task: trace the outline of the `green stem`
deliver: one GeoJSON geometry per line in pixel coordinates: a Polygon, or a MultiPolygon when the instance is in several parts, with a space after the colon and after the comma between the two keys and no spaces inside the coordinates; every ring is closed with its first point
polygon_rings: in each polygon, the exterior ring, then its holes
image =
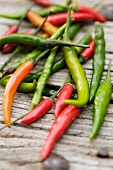
{"type": "Polygon", "coordinates": [[[53,101],[58,94],[62,89],[67,82],[68,84],[69,78],[70,80],[70,75],[68,73],[68,76],[62,85],[59,89],[58,91],[57,91],[50,97],[52,101],[53,101]]]}
{"type": "Polygon", "coordinates": [[[22,46],[18,46],[13,52],[11,55],[0,68],[0,71],[2,71],[5,66],[15,57],[15,55],[19,53],[23,48],[22,46]]]}
{"type": "Polygon", "coordinates": [[[69,39],[68,32],[69,32],[70,22],[70,17],[72,5],[70,5],[68,11],[68,15],[66,23],[66,26],[64,34],[64,41],[67,41],[68,43],[69,39]]]}

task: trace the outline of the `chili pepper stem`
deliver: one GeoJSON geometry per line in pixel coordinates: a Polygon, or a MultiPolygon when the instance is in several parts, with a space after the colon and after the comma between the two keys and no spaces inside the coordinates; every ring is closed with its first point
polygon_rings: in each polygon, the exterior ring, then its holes
{"type": "Polygon", "coordinates": [[[70,78],[70,74],[68,72],[68,76],[63,84],[59,89],[58,91],[57,91],[50,97],[53,102],[54,99],[64,86],[69,80],[70,78]]]}

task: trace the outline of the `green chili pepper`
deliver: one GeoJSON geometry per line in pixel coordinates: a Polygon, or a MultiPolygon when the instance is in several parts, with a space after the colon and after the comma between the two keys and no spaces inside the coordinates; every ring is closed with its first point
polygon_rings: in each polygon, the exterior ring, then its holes
{"type": "MultiPolygon", "coordinates": [[[[69,104],[70,104],[80,107],[84,106],[88,101],[89,97],[89,89],[87,80],[85,72],[79,61],[78,57],[77,56],[74,48],[72,47],[68,47],[64,46],[63,49],[62,49],[65,60],[66,63],[69,69],[71,75],[76,85],[77,91],[78,92],[78,96],[77,100],[69,99],[71,100],[64,100],[64,103],[69,104]]],[[[64,35],[65,41],[69,41],[68,35],[68,31],[70,23],[70,11],[68,14],[67,27],[66,27],[64,35]]]]}
{"type": "Polygon", "coordinates": [[[89,102],[90,104],[93,100],[96,93],[96,91],[99,85],[103,71],[105,62],[105,46],[104,31],[101,24],[98,22],[96,22],[95,25],[95,49],[93,61],[93,73],[91,82],[90,87],[90,93],[89,102]]]}
{"type": "Polygon", "coordinates": [[[34,59],[42,53],[42,50],[36,49],[34,50],[30,53],[25,56],[21,57],[18,61],[13,62],[10,66],[16,69],[17,68],[23,63],[28,60],[33,59],[34,59]]]}
{"type": "Polygon", "coordinates": [[[24,45],[28,45],[36,47],[39,46],[37,47],[44,48],[53,47],[57,45],[62,45],[73,46],[82,47],[86,48],[90,46],[86,45],[80,44],[76,44],[68,42],[64,42],[62,41],[49,38],[44,38],[39,36],[28,34],[30,35],[26,34],[17,33],[15,34],[11,34],[0,38],[0,47],[1,47],[6,44],[11,43],[15,43],[24,45]]]}
{"type": "Polygon", "coordinates": [[[21,19],[24,13],[16,13],[12,14],[0,14],[0,17],[12,19],[21,19]]]}
{"type": "Polygon", "coordinates": [[[45,87],[46,83],[48,79],[51,74],[52,67],[54,62],[55,56],[56,58],[56,54],[58,47],[59,46],[57,46],[53,48],[50,53],[49,57],[48,57],[44,67],[41,75],[38,80],[36,89],[33,97],[31,102],[30,109],[31,111],[35,106],[36,108],[37,103],[38,105],[42,97],[42,93],[45,87]]]}
{"type": "Polygon", "coordinates": [[[104,80],[98,88],[94,99],[93,112],[93,125],[90,137],[90,141],[92,141],[98,133],[103,123],[106,113],[106,111],[108,107],[110,99],[112,92],[112,85],[110,81],[110,67],[109,67],[106,79],[104,80]]]}
{"type": "Polygon", "coordinates": [[[39,15],[44,17],[45,16],[46,16],[51,13],[54,14],[63,12],[67,11],[67,8],[65,6],[59,5],[54,5],[47,8],[44,8],[38,11],[36,11],[37,15],[38,13],[39,15]]]}
{"type": "MultiPolygon", "coordinates": [[[[28,83],[22,82],[19,86],[17,90],[19,92],[30,93],[35,91],[36,85],[37,84],[36,80],[32,80],[34,81],[32,83],[28,83]]],[[[5,87],[10,77],[11,76],[6,76],[0,80],[0,84],[4,87],[5,87]]]]}

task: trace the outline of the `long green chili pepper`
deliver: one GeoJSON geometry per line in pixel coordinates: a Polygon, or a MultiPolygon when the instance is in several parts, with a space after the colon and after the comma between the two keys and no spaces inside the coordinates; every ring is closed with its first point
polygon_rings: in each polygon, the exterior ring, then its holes
{"type": "Polygon", "coordinates": [[[44,67],[41,75],[38,80],[36,89],[33,97],[31,102],[30,109],[31,110],[33,110],[34,106],[35,108],[37,104],[39,104],[42,97],[42,93],[45,87],[47,81],[51,73],[52,67],[54,62],[55,56],[56,58],[56,54],[58,47],[59,46],[57,46],[53,48],[50,53],[49,57],[48,57],[44,67]]]}
{"type": "MultiPolygon", "coordinates": [[[[80,107],[84,106],[88,101],[89,97],[89,89],[87,80],[85,72],[79,61],[78,57],[77,56],[74,48],[72,47],[70,47],[64,46],[62,49],[64,55],[65,61],[69,69],[69,71],[76,85],[77,90],[78,94],[78,98],[75,100],[72,99],[68,100],[64,100],[64,103],[69,104],[70,104],[80,107]]],[[[70,11],[68,14],[67,26],[65,30],[64,36],[64,40],[67,41],[69,41],[68,32],[69,27],[70,23],[70,11]]]]}
{"type": "Polygon", "coordinates": [[[24,45],[28,45],[36,47],[43,48],[53,47],[57,45],[62,45],[73,46],[82,47],[86,48],[90,46],[86,45],[80,44],[69,43],[71,42],[66,42],[58,40],[56,40],[49,38],[43,38],[38,36],[27,34],[27,35],[25,34],[18,33],[14,34],[11,34],[7,36],[1,37],[0,40],[0,47],[1,47],[6,44],[11,43],[15,43],[24,45]]]}
{"type": "Polygon", "coordinates": [[[90,136],[90,141],[92,141],[98,133],[99,132],[104,120],[106,113],[108,107],[112,92],[112,85],[110,81],[110,68],[109,66],[108,72],[106,78],[100,85],[97,90],[94,100],[93,111],[93,125],[92,130],[90,136]]]}
{"type": "Polygon", "coordinates": [[[105,46],[104,31],[102,26],[99,22],[95,22],[95,43],[94,41],[95,45],[95,49],[93,61],[93,73],[91,82],[90,87],[90,93],[89,102],[90,104],[93,100],[96,93],[96,91],[100,83],[101,77],[103,72],[105,61],[105,46]]]}

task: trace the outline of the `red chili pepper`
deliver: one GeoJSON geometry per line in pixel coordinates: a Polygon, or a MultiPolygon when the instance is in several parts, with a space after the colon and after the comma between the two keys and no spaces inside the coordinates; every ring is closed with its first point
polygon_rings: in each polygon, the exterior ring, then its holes
{"type": "Polygon", "coordinates": [[[43,7],[47,7],[51,6],[50,0],[31,0],[34,2],[39,5],[43,7]]]}
{"type": "Polygon", "coordinates": [[[1,37],[14,33],[17,33],[18,30],[17,27],[13,26],[11,26],[7,31],[0,36],[1,37]]]}
{"type": "Polygon", "coordinates": [[[93,9],[86,6],[80,5],[78,7],[78,12],[82,12],[92,14],[95,18],[95,20],[97,20],[101,22],[106,22],[106,18],[101,14],[93,9]]]}
{"type": "MultiPolygon", "coordinates": [[[[8,44],[4,45],[4,46],[2,50],[2,54],[5,54],[13,51],[18,45],[19,44],[8,44]]],[[[22,33],[26,34],[33,34],[33,31],[32,30],[28,30],[22,33]]]]}
{"type": "MultiPolygon", "coordinates": [[[[50,15],[47,19],[47,21],[56,26],[58,26],[64,24],[66,22],[68,14],[66,13],[60,13],[58,14],[54,14],[50,15]]],[[[76,13],[72,13],[70,17],[70,18],[74,18],[75,20],[75,22],[82,21],[90,20],[94,20],[95,19],[94,15],[88,13],[74,12],[76,13]]]]}
{"type": "Polygon", "coordinates": [[[50,128],[49,134],[46,141],[45,145],[43,147],[41,154],[41,159],[43,160],[47,158],[51,152],[56,142],[63,134],[68,127],[71,123],[80,113],[81,109],[72,105],[68,105],[60,114],[53,124],[51,130],[50,128]]]}
{"type": "Polygon", "coordinates": [[[90,58],[93,56],[94,51],[95,47],[94,43],[94,39],[93,38],[89,44],[87,44],[91,47],[90,48],[84,49],[79,58],[80,63],[81,62],[85,62],[90,58]]]}
{"type": "Polygon", "coordinates": [[[59,94],[54,106],[54,116],[57,118],[61,112],[61,111],[68,105],[63,102],[65,98],[66,99],[70,99],[71,96],[73,92],[73,88],[72,84],[66,84],[62,89],[59,94]]]}
{"type": "Polygon", "coordinates": [[[24,117],[21,121],[22,124],[29,124],[37,120],[44,115],[45,115],[45,114],[49,109],[50,111],[50,109],[52,106],[52,102],[51,98],[47,98],[43,100],[42,100],[39,105],[38,105],[24,117]]]}

